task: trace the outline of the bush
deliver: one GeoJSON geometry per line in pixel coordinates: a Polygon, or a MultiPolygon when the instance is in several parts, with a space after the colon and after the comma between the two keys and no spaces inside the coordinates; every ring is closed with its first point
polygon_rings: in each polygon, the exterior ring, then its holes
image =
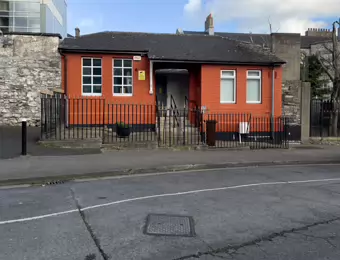
{"type": "Polygon", "coordinates": [[[123,128],[129,128],[129,125],[128,125],[123,122],[118,122],[117,125],[118,127],[123,128]]]}

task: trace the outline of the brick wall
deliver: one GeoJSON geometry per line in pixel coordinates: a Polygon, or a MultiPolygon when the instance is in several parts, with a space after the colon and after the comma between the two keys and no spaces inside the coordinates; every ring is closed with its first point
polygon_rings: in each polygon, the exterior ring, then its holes
{"type": "MultiPolygon", "coordinates": [[[[206,106],[209,111],[213,113],[251,113],[254,115],[270,115],[272,107],[272,91],[271,87],[272,85],[272,69],[267,67],[228,66],[206,65],[202,65],[201,78],[201,84],[202,106],[206,106]],[[220,99],[220,90],[221,70],[236,70],[236,104],[221,104],[220,99]],[[262,102],[259,104],[250,104],[246,102],[247,71],[248,70],[262,70],[262,102]]],[[[282,68],[276,68],[275,91],[275,115],[279,117],[282,113],[282,68]]]]}

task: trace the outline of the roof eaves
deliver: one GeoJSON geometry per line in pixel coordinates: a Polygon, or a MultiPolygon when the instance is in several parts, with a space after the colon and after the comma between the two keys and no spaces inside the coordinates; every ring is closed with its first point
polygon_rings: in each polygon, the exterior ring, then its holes
{"type": "Polygon", "coordinates": [[[111,54],[115,53],[124,54],[146,54],[150,51],[148,50],[112,50],[98,49],[98,50],[82,48],[63,47],[62,46],[58,48],[61,51],[67,53],[94,53],[111,54]]]}

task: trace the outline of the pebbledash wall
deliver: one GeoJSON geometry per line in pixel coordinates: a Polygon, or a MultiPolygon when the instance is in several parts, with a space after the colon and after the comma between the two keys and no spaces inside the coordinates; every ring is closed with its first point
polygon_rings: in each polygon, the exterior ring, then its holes
{"type": "Polygon", "coordinates": [[[0,125],[19,125],[22,119],[27,119],[28,125],[37,127],[40,123],[40,113],[41,115],[40,105],[41,101],[40,96],[42,91],[51,90],[61,87],[61,57],[58,51],[58,47],[61,37],[56,34],[40,34],[28,33],[22,34],[17,33],[0,36],[0,125]]]}

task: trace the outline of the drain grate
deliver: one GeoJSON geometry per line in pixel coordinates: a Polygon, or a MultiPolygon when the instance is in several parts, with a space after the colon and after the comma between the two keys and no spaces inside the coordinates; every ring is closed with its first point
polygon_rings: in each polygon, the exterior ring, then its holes
{"type": "Polygon", "coordinates": [[[51,181],[47,182],[44,184],[43,185],[49,186],[50,185],[65,184],[66,182],[67,181],[59,180],[54,180],[56,181],[51,181]]]}
{"type": "Polygon", "coordinates": [[[162,236],[180,236],[191,237],[195,236],[194,226],[194,222],[192,217],[188,216],[169,215],[159,214],[149,214],[146,219],[145,234],[151,235],[162,236]]]}

